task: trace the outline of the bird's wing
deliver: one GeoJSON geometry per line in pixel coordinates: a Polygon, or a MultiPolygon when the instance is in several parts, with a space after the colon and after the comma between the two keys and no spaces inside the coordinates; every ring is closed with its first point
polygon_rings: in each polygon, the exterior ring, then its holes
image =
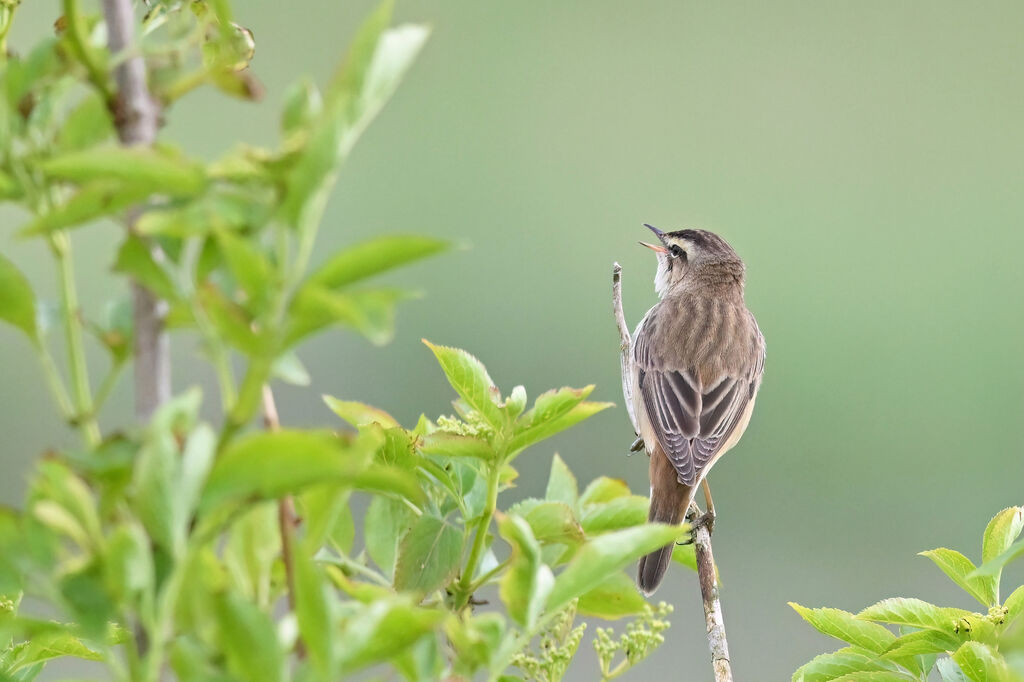
{"type": "Polygon", "coordinates": [[[763,362],[763,353],[760,349],[747,371],[724,373],[712,383],[703,385],[696,370],[669,367],[652,355],[645,343],[646,337],[640,334],[635,347],[634,358],[638,366],[638,382],[650,422],[661,445],[676,471],[680,482],[686,485],[695,485],[738,424],[749,402],[753,398],[763,362]]]}

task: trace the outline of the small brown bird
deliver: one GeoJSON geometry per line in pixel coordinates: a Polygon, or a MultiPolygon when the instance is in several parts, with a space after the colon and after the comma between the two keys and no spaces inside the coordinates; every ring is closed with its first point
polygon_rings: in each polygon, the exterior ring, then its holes
{"type": "MultiPolygon", "coordinates": [[[[718,235],[704,230],[684,230],[667,233],[649,225],[661,244],[640,243],[656,251],[659,262],[654,286],[661,300],[647,312],[633,336],[632,357],[633,404],[640,435],[650,459],[650,522],[681,524],[695,491],[716,461],[739,441],[748,424],[761,381],[765,355],[765,342],[756,322],[744,301],[744,264],[732,247],[718,235]]],[[[660,585],[671,559],[673,545],[668,545],[640,559],[637,585],[648,596],[660,585]]]]}

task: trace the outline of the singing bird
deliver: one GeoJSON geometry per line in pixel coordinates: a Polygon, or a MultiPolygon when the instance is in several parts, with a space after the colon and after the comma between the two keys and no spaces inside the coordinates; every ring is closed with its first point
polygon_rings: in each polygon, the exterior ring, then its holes
{"type": "MultiPolygon", "coordinates": [[[[650,492],[649,522],[681,524],[695,491],[716,461],[739,441],[749,422],[762,377],[766,345],[755,319],[744,302],[744,262],[724,239],[709,231],[689,229],[667,233],[647,224],[657,237],[659,244],[640,243],[656,252],[658,263],[655,286],[660,301],[646,313],[634,333],[631,351],[633,405],[640,437],[649,456],[650,492]]],[[[668,545],[640,559],[637,585],[648,596],[659,586],[670,563],[673,545],[668,545]]]]}

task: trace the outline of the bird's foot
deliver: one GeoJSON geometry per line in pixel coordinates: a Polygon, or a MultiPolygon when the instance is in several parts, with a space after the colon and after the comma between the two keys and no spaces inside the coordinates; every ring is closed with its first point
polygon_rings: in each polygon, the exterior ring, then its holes
{"type": "Polygon", "coordinates": [[[716,514],[713,507],[699,516],[691,523],[691,534],[693,534],[702,527],[706,527],[709,535],[713,534],[714,526],[716,518],[716,514]]]}

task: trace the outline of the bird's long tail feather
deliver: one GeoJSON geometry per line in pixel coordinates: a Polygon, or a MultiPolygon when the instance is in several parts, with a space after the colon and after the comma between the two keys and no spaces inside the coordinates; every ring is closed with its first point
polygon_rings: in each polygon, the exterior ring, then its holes
{"type": "MultiPolygon", "coordinates": [[[[648,521],[676,525],[682,522],[693,495],[695,487],[678,483],[676,472],[661,448],[657,446],[651,456],[650,470],[651,486],[651,497],[648,517],[648,521]]],[[[650,596],[662,581],[670,563],[674,547],[673,543],[642,557],[639,564],[637,582],[640,589],[645,595],[650,596]]]]}

